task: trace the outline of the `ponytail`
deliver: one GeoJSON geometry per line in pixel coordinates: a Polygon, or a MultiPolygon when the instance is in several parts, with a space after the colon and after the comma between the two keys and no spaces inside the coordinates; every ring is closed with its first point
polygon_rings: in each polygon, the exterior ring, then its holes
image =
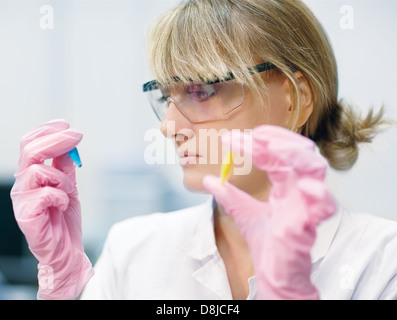
{"type": "Polygon", "coordinates": [[[318,124],[314,135],[308,137],[315,141],[324,157],[327,158],[331,167],[337,170],[345,170],[349,169],[354,165],[358,158],[360,143],[370,143],[374,139],[375,135],[393,124],[392,121],[384,117],[384,110],[383,105],[378,112],[374,113],[373,108],[368,112],[367,116],[363,117],[343,100],[328,108],[329,112],[324,114],[318,124]]]}

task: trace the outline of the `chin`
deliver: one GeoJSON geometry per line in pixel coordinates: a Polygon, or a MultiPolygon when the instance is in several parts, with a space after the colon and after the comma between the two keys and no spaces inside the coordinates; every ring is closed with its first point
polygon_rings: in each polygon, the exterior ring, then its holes
{"type": "Polygon", "coordinates": [[[183,183],[186,189],[187,189],[193,192],[204,193],[209,193],[203,188],[202,183],[203,178],[207,175],[217,175],[219,172],[219,168],[211,168],[213,170],[208,170],[210,168],[206,168],[207,170],[202,170],[205,168],[196,167],[191,166],[193,167],[183,167],[183,183]]]}
{"type": "Polygon", "coordinates": [[[187,175],[185,174],[183,179],[183,183],[186,189],[190,190],[189,191],[201,193],[206,193],[202,185],[203,176],[192,177],[191,175],[187,175]]]}

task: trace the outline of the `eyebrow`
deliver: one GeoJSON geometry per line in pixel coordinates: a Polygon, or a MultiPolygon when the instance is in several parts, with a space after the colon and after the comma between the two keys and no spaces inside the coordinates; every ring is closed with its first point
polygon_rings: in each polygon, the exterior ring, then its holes
{"type": "MultiPolygon", "coordinates": [[[[252,74],[258,73],[270,70],[276,68],[274,64],[267,62],[255,66],[247,69],[252,74]]],[[[143,84],[143,92],[151,91],[153,90],[160,89],[158,88],[162,86],[161,85],[157,80],[153,80],[143,84]]],[[[219,79],[219,78],[212,81],[206,82],[204,82],[208,85],[214,84],[218,83],[235,79],[235,76],[230,72],[225,78],[219,79]]],[[[179,77],[172,77],[173,82],[179,82],[181,81],[179,77]]]]}

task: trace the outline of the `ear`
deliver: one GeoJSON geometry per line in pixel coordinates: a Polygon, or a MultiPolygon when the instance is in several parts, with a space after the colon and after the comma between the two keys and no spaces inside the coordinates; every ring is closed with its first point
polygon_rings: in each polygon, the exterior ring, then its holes
{"type": "MultiPolygon", "coordinates": [[[[305,124],[312,113],[313,112],[314,104],[314,99],[309,81],[307,79],[303,74],[302,72],[298,71],[294,73],[297,79],[298,79],[301,97],[301,108],[300,113],[298,119],[298,128],[300,128],[305,124]]],[[[291,112],[291,108],[290,106],[290,110],[291,112]]]]}

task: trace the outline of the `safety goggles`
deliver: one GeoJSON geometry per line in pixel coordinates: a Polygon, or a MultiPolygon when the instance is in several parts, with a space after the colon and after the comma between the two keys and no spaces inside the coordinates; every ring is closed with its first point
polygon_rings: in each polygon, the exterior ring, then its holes
{"type": "MultiPolygon", "coordinates": [[[[235,81],[234,75],[230,72],[227,77],[221,80],[220,79],[210,82],[193,82],[186,84],[182,83],[176,76],[172,84],[162,85],[156,80],[148,82],[143,85],[143,91],[147,96],[153,110],[160,121],[165,119],[171,101],[178,109],[190,122],[195,123],[225,119],[231,112],[235,110],[243,104],[245,100],[245,94],[243,85],[235,81]]],[[[266,71],[275,68],[275,65],[268,63],[264,63],[248,69],[252,74],[266,71]]]]}

